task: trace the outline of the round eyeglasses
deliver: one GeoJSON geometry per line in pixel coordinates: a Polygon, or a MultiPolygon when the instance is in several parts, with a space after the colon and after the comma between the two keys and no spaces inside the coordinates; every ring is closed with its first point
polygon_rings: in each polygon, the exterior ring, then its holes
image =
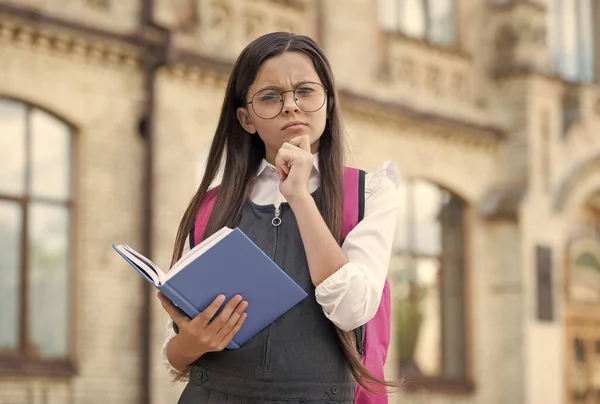
{"type": "Polygon", "coordinates": [[[254,94],[250,102],[246,103],[252,105],[253,110],[256,115],[263,119],[272,119],[279,115],[283,109],[284,105],[284,94],[290,92],[294,92],[294,101],[299,108],[306,112],[315,112],[321,109],[325,103],[327,90],[320,84],[315,82],[306,82],[298,85],[294,90],[280,91],[272,89],[263,89],[254,94]]]}

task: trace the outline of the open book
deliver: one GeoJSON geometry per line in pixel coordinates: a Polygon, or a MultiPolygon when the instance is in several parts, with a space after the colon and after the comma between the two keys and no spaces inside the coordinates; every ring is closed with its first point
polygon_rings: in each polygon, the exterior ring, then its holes
{"type": "Polygon", "coordinates": [[[248,303],[247,319],[227,348],[235,350],[305,298],[308,294],[298,285],[238,228],[232,229],[224,227],[183,255],[167,274],[146,257],[126,245],[112,245],[115,250],[150,283],[158,289],[188,316],[193,318],[202,311],[220,294],[226,295],[226,301],[239,293],[248,303]]]}

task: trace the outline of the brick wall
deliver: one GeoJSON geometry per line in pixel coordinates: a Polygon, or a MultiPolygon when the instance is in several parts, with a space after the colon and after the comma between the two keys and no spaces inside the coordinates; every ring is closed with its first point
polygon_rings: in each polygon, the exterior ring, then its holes
{"type": "Polygon", "coordinates": [[[75,301],[72,307],[76,331],[75,337],[77,377],[65,380],[58,378],[41,379],[0,377],[0,402],[8,404],[135,402],[138,393],[139,361],[138,345],[140,338],[138,323],[140,278],[112,251],[111,244],[125,242],[135,247],[141,243],[140,225],[141,143],[137,129],[141,98],[141,77],[139,69],[113,66],[22,41],[18,43],[0,42],[0,60],[4,61],[0,82],[0,95],[24,101],[57,114],[76,128],[74,176],[76,180],[75,195],[75,235],[76,257],[73,267],[76,279],[75,301]]]}

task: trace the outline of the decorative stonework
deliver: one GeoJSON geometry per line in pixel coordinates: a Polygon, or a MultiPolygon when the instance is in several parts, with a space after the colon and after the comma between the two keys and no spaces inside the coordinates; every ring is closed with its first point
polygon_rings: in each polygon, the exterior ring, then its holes
{"type": "Polygon", "coordinates": [[[231,32],[231,23],[233,23],[232,6],[228,0],[214,0],[209,3],[208,11],[209,19],[208,27],[212,30],[218,31],[222,33],[231,32]]]}
{"type": "Polygon", "coordinates": [[[171,3],[176,16],[176,25],[175,29],[180,32],[187,33],[195,33],[198,28],[200,20],[199,11],[199,4],[197,0],[171,0],[171,3]]]}
{"type": "Polygon", "coordinates": [[[540,182],[544,192],[549,192],[551,189],[551,163],[552,165],[551,156],[551,146],[550,123],[550,113],[547,108],[546,108],[541,111],[539,119],[540,141],[540,182]]]}
{"type": "Polygon", "coordinates": [[[494,39],[495,55],[495,63],[496,69],[503,70],[511,68],[515,64],[516,56],[516,49],[519,39],[512,26],[505,24],[498,29],[494,39]]]}
{"type": "Polygon", "coordinates": [[[391,74],[392,80],[403,83],[411,87],[415,87],[417,85],[416,74],[416,68],[415,63],[413,59],[408,57],[403,57],[396,59],[391,62],[391,74]]]}
{"type": "Polygon", "coordinates": [[[306,0],[264,0],[268,3],[270,3],[280,5],[301,11],[303,11],[307,8],[306,0]]]}
{"type": "Polygon", "coordinates": [[[538,7],[530,2],[519,1],[508,7],[494,7],[490,16],[490,33],[493,39],[494,53],[490,64],[490,68],[496,77],[500,77],[517,74],[523,69],[530,69],[546,73],[549,65],[549,53],[546,43],[546,33],[547,17],[544,7],[538,7]]]}
{"type": "Polygon", "coordinates": [[[351,113],[354,118],[370,122],[376,125],[382,122],[391,122],[397,128],[399,133],[413,133],[434,137],[445,142],[492,151],[496,151],[505,135],[501,130],[495,127],[472,124],[461,120],[430,113],[420,112],[406,105],[391,103],[363,97],[342,89],[340,93],[340,103],[343,108],[351,113]]]}
{"type": "Polygon", "coordinates": [[[426,70],[426,81],[425,79],[426,88],[432,93],[436,95],[443,95],[443,88],[441,75],[442,75],[440,67],[435,66],[429,66],[426,70]]]}
{"type": "Polygon", "coordinates": [[[269,32],[278,31],[284,31],[310,35],[314,34],[316,23],[314,16],[313,9],[308,7],[304,2],[288,1],[254,0],[199,0],[199,19],[198,28],[183,38],[184,47],[195,52],[222,58],[234,60],[248,43],[260,36],[269,32]]]}
{"type": "Polygon", "coordinates": [[[600,116],[600,98],[597,98],[594,104],[594,112],[599,118],[600,116]]]}
{"type": "Polygon", "coordinates": [[[252,39],[256,38],[261,34],[264,29],[265,21],[265,16],[261,13],[255,10],[247,9],[244,14],[244,21],[245,27],[244,34],[245,38],[252,39]]]}
{"type": "Polygon", "coordinates": [[[101,11],[106,11],[110,10],[111,4],[111,0],[85,0],[86,5],[87,5],[91,8],[101,11]]]}
{"type": "Polygon", "coordinates": [[[136,47],[130,44],[89,37],[84,37],[78,33],[65,30],[54,30],[41,26],[33,26],[14,18],[6,18],[0,15],[0,42],[24,49],[31,49],[36,52],[61,54],[69,56],[88,63],[99,63],[116,67],[130,69],[138,69],[141,64],[140,53],[136,47]]]}
{"type": "Polygon", "coordinates": [[[576,303],[596,306],[600,308],[600,241],[592,237],[572,241],[568,249],[568,259],[565,276],[567,281],[567,299],[569,303],[576,303]]]}
{"type": "Polygon", "coordinates": [[[410,90],[420,90],[436,99],[447,99],[467,104],[474,105],[470,89],[474,75],[474,67],[472,59],[467,55],[459,53],[452,53],[427,46],[423,43],[397,35],[389,35],[386,39],[387,58],[388,73],[383,75],[392,83],[410,90]]]}
{"type": "Polygon", "coordinates": [[[171,77],[191,85],[205,85],[218,86],[225,89],[229,77],[228,74],[187,64],[181,63],[174,63],[168,67],[164,68],[161,73],[169,77],[171,77]]]}

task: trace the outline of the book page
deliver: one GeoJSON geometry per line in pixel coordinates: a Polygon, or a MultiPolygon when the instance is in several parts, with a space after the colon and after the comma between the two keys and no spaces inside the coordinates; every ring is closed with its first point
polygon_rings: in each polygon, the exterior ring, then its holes
{"type": "Polygon", "coordinates": [[[161,285],[162,281],[164,273],[159,269],[145,257],[134,250],[130,247],[126,245],[119,245],[115,247],[128,258],[138,268],[148,275],[156,285],[161,285]]]}
{"type": "Polygon", "coordinates": [[[165,283],[169,278],[175,275],[189,263],[199,256],[230,233],[233,230],[227,227],[222,228],[196,246],[188,252],[176,263],[166,275],[165,283]]]}

